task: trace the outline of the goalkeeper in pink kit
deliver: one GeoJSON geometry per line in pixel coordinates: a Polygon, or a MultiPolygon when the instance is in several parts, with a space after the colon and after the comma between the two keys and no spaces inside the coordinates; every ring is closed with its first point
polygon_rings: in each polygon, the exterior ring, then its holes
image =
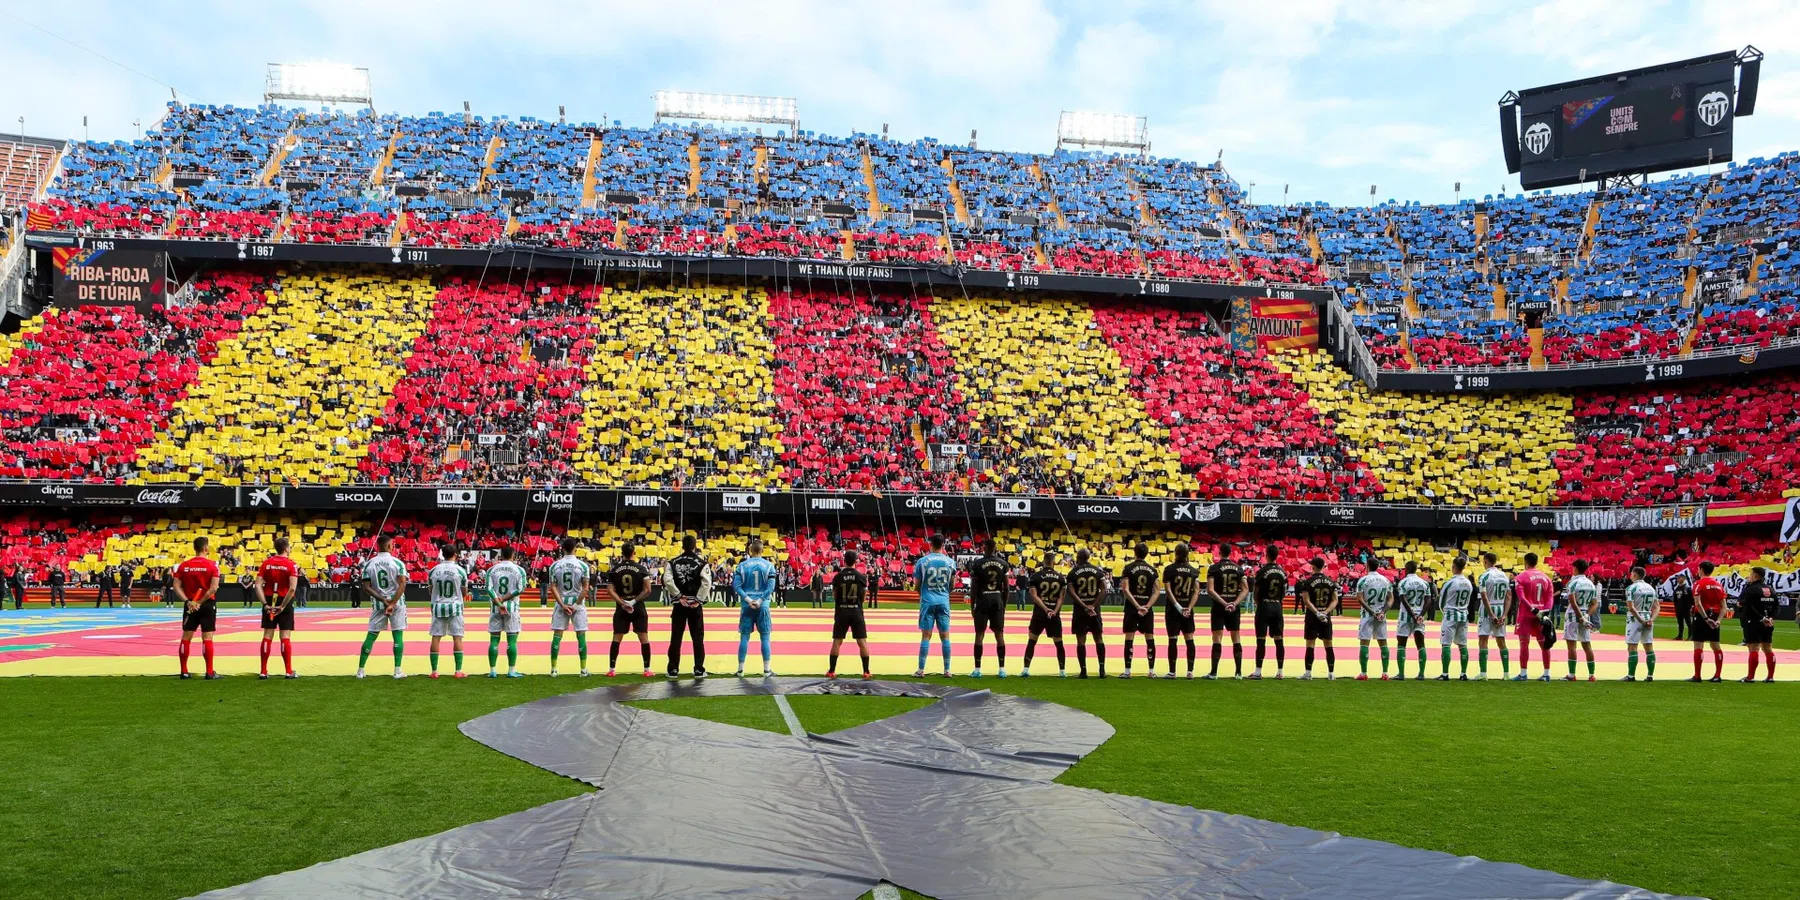
{"type": "Polygon", "coordinates": [[[1543,657],[1543,672],[1538,680],[1550,682],[1551,650],[1555,641],[1555,630],[1551,619],[1555,593],[1554,582],[1550,575],[1538,569],[1538,555],[1528,552],[1523,556],[1526,567],[1514,580],[1515,589],[1520,603],[1515,633],[1519,641],[1521,668],[1514,681],[1528,680],[1531,641],[1535,641],[1540,647],[1543,657]]]}

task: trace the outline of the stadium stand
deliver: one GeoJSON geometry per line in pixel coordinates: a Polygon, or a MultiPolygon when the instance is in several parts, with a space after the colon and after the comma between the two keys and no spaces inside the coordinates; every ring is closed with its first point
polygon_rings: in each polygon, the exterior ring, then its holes
{"type": "Polygon", "coordinates": [[[768,316],[768,300],[761,288],[709,286],[692,288],[609,290],[599,297],[593,327],[602,337],[590,358],[583,398],[584,416],[574,465],[587,481],[620,485],[761,488],[770,484],[782,453],[781,426],[773,416],[770,338],[764,326],[768,316]]]}
{"type": "Polygon", "coordinates": [[[145,482],[207,482],[234,485],[292,481],[339,484],[352,480],[369,445],[376,420],[404,371],[409,348],[425,328],[437,287],[425,278],[346,271],[305,272],[283,279],[270,302],[248,318],[239,333],[219,343],[215,363],[202,368],[152,442],[138,453],[145,482]]]}
{"type": "Polygon", "coordinates": [[[49,175],[63,146],[63,142],[13,135],[0,137],[0,210],[21,208],[34,200],[49,175]]]}

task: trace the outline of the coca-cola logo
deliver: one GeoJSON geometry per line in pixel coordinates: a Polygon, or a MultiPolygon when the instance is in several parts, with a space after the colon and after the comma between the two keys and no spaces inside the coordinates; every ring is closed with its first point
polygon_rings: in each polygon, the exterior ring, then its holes
{"type": "Polygon", "coordinates": [[[152,490],[146,489],[139,491],[136,497],[136,503],[143,505],[176,505],[182,502],[184,495],[180,489],[172,489],[152,490]]]}

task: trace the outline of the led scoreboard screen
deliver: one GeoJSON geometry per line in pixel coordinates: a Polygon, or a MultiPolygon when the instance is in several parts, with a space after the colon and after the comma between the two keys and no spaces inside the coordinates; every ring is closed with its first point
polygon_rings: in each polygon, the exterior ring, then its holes
{"type": "Polygon", "coordinates": [[[1750,63],[1744,62],[1744,86],[1736,84],[1740,56],[1728,52],[1686,61],[1510,93],[1501,106],[1502,135],[1509,171],[1521,173],[1521,185],[1528,189],[1595,181],[1617,175],[1638,175],[1731,161],[1734,119],[1753,110],[1755,75],[1750,63]]]}

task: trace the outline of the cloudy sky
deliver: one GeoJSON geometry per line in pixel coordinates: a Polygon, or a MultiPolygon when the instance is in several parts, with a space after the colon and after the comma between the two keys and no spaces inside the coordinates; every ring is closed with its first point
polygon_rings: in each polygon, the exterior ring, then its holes
{"type": "Polygon", "coordinates": [[[1090,109],[1147,116],[1155,153],[1210,161],[1223,150],[1225,166],[1261,200],[1280,199],[1365,203],[1372,184],[1380,197],[1445,202],[1459,180],[1465,197],[1512,187],[1500,156],[1495,102],[1505,91],[1753,45],[1768,53],[1757,114],[1738,125],[1739,157],[1800,148],[1800,1],[1779,0],[1689,3],[1654,0],[1261,0],[1198,0],[1186,4],[1126,0],[775,0],[737,4],[696,0],[291,0],[285,4],[144,0],[0,1],[0,128],[54,137],[81,137],[83,115],[94,139],[123,138],[157,118],[172,86],[189,102],[249,104],[259,101],[265,63],[331,60],[369,67],[378,109],[413,113],[459,109],[467,99],[478,114],[553,116],[562,104],[572,120],[649,124],[657,88],[798,97],[804,128],[838,134],[890,125],[892,136],[964,141],[973,127],[983,147],[1048,152],[1061,109],[1090,109]]]}

